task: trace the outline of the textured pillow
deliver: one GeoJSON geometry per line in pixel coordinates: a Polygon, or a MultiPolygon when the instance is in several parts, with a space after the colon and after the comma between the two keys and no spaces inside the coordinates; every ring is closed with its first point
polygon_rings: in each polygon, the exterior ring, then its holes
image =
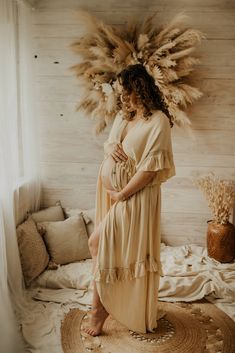
{"type": "Polygon", "coordinates": [[[65,207],[67,208],[63,208],[64,213],[66,218],[70,217],[75,215],[82,214],[83,217],[86,224],[87,224],[92,221],[91,220],[86,214],[83,209],[79,208],[71,208],[65,207]]]}
{"type": "Polygon", "coordinates": [[[74,208],[76,209],[68,208],[63,208],[66,219],[67,218],[77,214],[82,213],[84,220],[86,224],[86,227],[87,231],[89,237],[94,230],[95,218],[95,208],[86,209],[74,208]]]}
{"type": "Polygon", "coordinates": [[[58,221],[63,221],[65,218],[62,207],[60,201],[57,201],[55,205],[55,206],[48,207],[44,209],[32,213],[31,216],[36,223],[40,222],[51,221],[51,222],[58,221]]]}
{"type": "Polygon", "coordinates": [[[50,222],[41,222],[37,223],[37,227],[44,228],[44,233],[43,237],[50,255],[51,260],[57,264],[66,264],[85,259],[91,258],[91,256],[88,245],[88,237],[84,221],[81,213],[77,215],[70,217],[64,221],[50,222]]]}
{"type": "Polygon", "coordinates": [[[38,233],[36,225],[32,217],[28,217],[28,219],[21,224],[16,228],[17,238],[20,256],[22,269],[26,286],[29,286],[31,282],[45,270],[49,262],[49,255],[46,248],[43,240],[40,234],[38,233]]]}

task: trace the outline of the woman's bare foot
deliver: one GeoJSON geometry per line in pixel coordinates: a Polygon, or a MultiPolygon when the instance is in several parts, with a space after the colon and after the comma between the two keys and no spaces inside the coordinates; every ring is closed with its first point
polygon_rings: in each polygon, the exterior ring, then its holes
{"type": "Polygon", "coordinates": [[[104,323],[109,314],[103,306],[99,306],[91,310],[92,314],[91,315],[91,322],[90,326],[84,329],[83,331],[93,336],[96,336],[101,334],[104,323]]]}

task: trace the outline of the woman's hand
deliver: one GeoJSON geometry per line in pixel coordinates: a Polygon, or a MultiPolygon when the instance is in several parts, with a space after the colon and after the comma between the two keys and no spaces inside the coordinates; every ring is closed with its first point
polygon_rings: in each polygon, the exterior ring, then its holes
{"type": "Polygon", "coordinates": [[[122,143],[116,143],[112,148],[110,155],[112,156],[116,163],[117,162],[125,161],[129,158],[128,157],[124,151],[123,148],[122,143]]]}
{"type": "Polygon", "coordinates": [[[114,190],[107,190],[111,198],[115,200],[115,201],[119,201],[121,200],[123,201],[128,199],[134,194],[145,187],[145,186],[149,184],[149,183],[155,175],[156,175],[157,171],[137,171],[129,181],[127,185],[120,191],[118,192],[114,190]]]}
{"type": "Polygon", "coordinates": [[[116,190],[111,190],[107,189],[106,191],[108,192],[111,198],[115,201],[121,201],[123,197],[123,194],[120,192],[114,191],[116,190]]]}

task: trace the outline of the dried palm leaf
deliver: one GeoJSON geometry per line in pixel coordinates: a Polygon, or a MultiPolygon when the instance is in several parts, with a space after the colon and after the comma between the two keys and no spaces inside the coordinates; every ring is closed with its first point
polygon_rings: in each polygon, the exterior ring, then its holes
{"type": "Polygon", "coordinates": [[[101,21],[95,17],[93,16],[88,12],[84,10],[80,10],[76,12],[76,18],[77,18],[80,25],[80,27],[84,27],[86,31],[92,33],[97,31],[97,27],[98,27],[101,21]]]}
{"type": "Polygon", "coordinates": [[[168,57],[171,59],[169,60],[174,60],[179,59],[188,55],[192,53],[191,52],[195,50],[195,48],[193,47],[192,47],[182,50],[176,52],[172,54],[171,55],[170,53],[168,57]]]}
{"type": "Polygon", "coordinates": [[[193,29],[188,29],[185,31],[180,35],[176,37],[173,41],[176,44],[180,44],[186,46],[184,47],[190,46],[194,46],[198,44],[200,44],[202,38],[205,38],[204,34],[200,31],[193,29]]]}
{"type": "Polygon", "coordinates": [[[147,34],[148,36],[148,38],[153,38],[151,37],[155,34],[156,28],[156,26],[153,21],[157,14],[157,12],[156,12],[152,15],[147,17],[143,22],[140,28],[141,33],[147,34]]]}
{"type": "Polygon", "coordinates": [[[177,72],[175,70],[168,68],[163,68],[165,67],[161,68],[161,70],[164,82],[166,82],[166,83],[175,81],[179,79],[177,72]]]}
{"type": "Polygon", "coordinates": [[[136,42],[136,38],[138,37],[139,30],[139,26],[136,22],[136,19],[131,18],[129,21],[126,25],[125,27],[118,28],[117,30],[117,34],[126,41],[130,43],[132,43],[136,42]]]}
{"type": "Polygon", "coordinates": [[[188,20],[189,17],[182,12],[181,12],[173,18],[174,19],[167,24],[164,28],[157,36],[155,40],[156,43],[159,44],[165,39],[166,40],[168,39],[172,32],[171,31],[180,26],[186,21],[184,20],[188,20]]]}
{"type": "Polygon", "coordinates": [[[149,42],[149,38],[147,34],[140,34],[137,41],[137,49],[140,50],[144,47],[146,47],[146,44],[150,43],[149,42]]]}

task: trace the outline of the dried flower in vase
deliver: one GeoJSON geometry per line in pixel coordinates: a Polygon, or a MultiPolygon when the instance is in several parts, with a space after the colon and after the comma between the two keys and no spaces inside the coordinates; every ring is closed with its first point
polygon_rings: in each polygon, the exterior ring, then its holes
{"type": "Polygon", "coordinates": [[[231,210],[234,204],[235,194],[235,185],[234,181],[221,179],[212,172],[204,176],[198,177],[194,179],[194,183],[200,188],[208,201],[208,205],[211,210],[213,214],[214,220],[216,223],[225,224],[229,223],[229,218],[231,214],[231,210]]]}

